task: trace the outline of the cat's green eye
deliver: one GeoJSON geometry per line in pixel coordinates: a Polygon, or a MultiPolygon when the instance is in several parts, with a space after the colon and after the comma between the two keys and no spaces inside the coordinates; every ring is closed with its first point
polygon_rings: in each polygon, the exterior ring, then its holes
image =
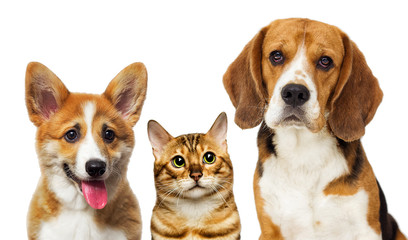
{"type": "Polygon", "coordinates": [[[208,153],[205,153],[203,159],[204,163],[209,164],[213,164],[215,162],[216,158],[217,157],[213,154],[215,153],[210,152],[206,152],[208,153]]]}
{"type": "Polygon", "coordinates": [[[177,168],[181,168],[181,167],[185,166],[185,161],[181,156],[177,156],[173,158],[172,161],[172,165],[177,168]]]}

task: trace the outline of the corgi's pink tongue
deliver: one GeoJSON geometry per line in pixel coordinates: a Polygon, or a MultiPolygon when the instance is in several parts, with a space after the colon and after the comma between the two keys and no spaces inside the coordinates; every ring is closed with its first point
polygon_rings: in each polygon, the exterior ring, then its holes
{"type": "Polygon", "coordinates": [[[87,202],[92,208],[96,209],[100,209],[104,208],[107,203],[107,193],[104,181],[82,181],[81,186],[82,184],[82,191],[85,198],[87,202]]]}

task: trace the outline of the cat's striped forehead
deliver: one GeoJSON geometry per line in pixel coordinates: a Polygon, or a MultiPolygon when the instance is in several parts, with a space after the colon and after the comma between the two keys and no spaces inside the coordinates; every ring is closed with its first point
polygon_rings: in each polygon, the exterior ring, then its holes
{"type": "Polygon", "coordinates": [[[182,135],[176,138],[177,144],[180,147],[184,147],[186,148],[188,152],[195,153],[198,151],[202,150],[202,148],[201,144],[206,142],[205,141],[204,137],[205,138],[204,134],[185,134],[187,135],[182,135]]]}

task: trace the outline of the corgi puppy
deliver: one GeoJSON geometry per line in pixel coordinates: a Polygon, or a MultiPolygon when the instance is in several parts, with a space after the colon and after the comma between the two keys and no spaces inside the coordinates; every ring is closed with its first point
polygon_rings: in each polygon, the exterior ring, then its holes
{"type": "Polygon", "coordinates": [[[56,75],[40,63],[33,62],[28,64],[25,84],[26,90],[26,104],[30,120],[37,126],[36,149],[40,164],[41,176],[29,208],[27,221],[28,239],[55,240],[89,239],[108,240],[141,239],[141,217],[138,202],[129,185],[126,174],[128,164],[134,145],[134,134],[132,128],[139,119],[146,94],[147,84],[147,72],[143,63],[133,63],[121,71],[110,83],[103,94],[97,95],[70,92],[56,75]]]}

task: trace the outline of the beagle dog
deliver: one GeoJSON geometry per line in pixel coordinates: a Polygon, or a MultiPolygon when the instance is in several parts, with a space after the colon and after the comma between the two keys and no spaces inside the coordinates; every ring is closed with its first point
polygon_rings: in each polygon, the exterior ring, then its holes
{"type": "Polygon", "coordinates": [[[364,152],[360,139],[365,134],[365,127],[372,119],[382,99],[383,95],[378,82],[369,68],[362,53],[346,34],[334,26],[307,19],[284,19],[275,21],[265,27],[246,45],[241,53],[229,67],[223,78],[224,85],[236,110],[235,117],[236,124],[243,129],[252,128],[261,124],[258,135],[259,157],[254,178],[254,190],[257,212],[261,230],[260,239],[308,240],[312,239],[327,240],[341,239],[345,240],[406,239],[400,231],[396,222],[388,213],[384,195],[364,152]]]}

